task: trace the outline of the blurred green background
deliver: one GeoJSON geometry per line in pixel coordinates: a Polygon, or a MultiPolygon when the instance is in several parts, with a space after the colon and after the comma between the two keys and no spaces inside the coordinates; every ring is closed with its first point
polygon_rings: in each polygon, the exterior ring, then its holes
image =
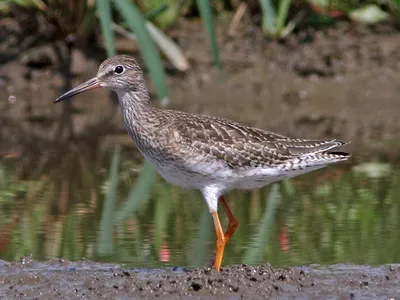
{"type": "MultiPolygon", "coordinates": [[[[0,155],[0,259],[13,261],[31,253],[35,259],[44,260],[60,257],[76,261],[83,257],[98,261],[119,262],[134,266],[154,267],[163,265],[192,267],[205,265],[214,251],[215,236],[211,217],[199,192],[182,190],[165,182],[147,163],[143,163],[135,150],[121,150],[121,146],[97,147],[92,138],[85,143],[85,133],[79,138],[74,134],[71,116],[76,110],[68,101],[63,107],[61,122],[55,131],[54,137],[63,137],[56,147],[61,150],[27,154],[16,153],[4,143],[0,155]]],[[[67,46],[65,51],[54,48],[62,63],[63,91],[72,88],[71,49],[75,47],[101,48],[103,58],[117,54],[116,34],[138,47],[159,106],[168,106],[170,102],[166,65],[182,75],[192,67],[181,45],[167,34],[183,19],[202,22],[216,76],[223,84],[226,72],[221,59],[221,48],[217,41],[217,28],[219,23],[229,23],[229,35],[234,39],[236,29],[244,15],[248,16],[257,30],[261,31],[266,41],[282,42],[298,33],[298,28],[311,28],[317,31],[332,27],[342,21],[363,26],[371,26],[384,23],[397,28],[400,19],[400,1],[326,1],[322,0],[300,1],[179,0],[97,1],[18,0],[0,2],[0,10],[3,22],[41,22],[51,29],[51,34],[67,46]]],[[[362,264],[380,264],[398,261],[400,254],[396,250],[400,242],[399,226],[400,214],[400,171],[396,162],[362,157],[349,164],[339,165],[253,192],[232,192],[228,197],[228,201],[240,224],[237,232],[227,246],[223,264],[240,263],[258,264],[268,262],[277,266],[350,262],[362,264]]],[[[19,53],[2,56],[3,63],[16,59],[19,53]]],[[[222,212],[221,221],[226,224],[226,217],[222,212]]]]}

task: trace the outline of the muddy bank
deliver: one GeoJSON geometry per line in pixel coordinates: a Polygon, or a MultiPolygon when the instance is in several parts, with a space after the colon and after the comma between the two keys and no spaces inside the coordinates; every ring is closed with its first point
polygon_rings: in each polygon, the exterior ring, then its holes
{"type": "MultiPolygon", "coordinates": [[[[191,80],[194,84],[174,84],[171,89],[173,94],[171,107],[197,113],[216,114],[254,126],[279,132],[290,136],[318,138],[329,137],[337,137],[352,141],[354,145],[371,146],[398,138],[399,123],[397,116],[398,95],[400,88],[397,78],[400,67],[400,41],[397,30],[389,26],[382,26],[374,28],[357,27],[343,22],[335,27],[318,31],[307,29],[299,32],[283,42],[273,42],[263,39],[259,32],[246,32],[239,38],[231,38],[224,35],[224,29],[220,28],[219,41],[227,79],[220,83],[207,70],[207,63],[200,64],[197,78],[191,80]]],[[[189,43],[189,53],[196,53],[192,56],[207,62],[208,51],[201,52],[195,47],[205,41],[198,35],[197,42],[189,43]]],[[[191,72],[188,77],[195,77],[191,72]]]]}
{"type": "MultiPolygon", "coordinates": [[[[399,138],[400,126],[397,109],[400,89],[397,76],[400,68],[400,41],[397,30],[393,26],[383,25],[368,28],[341,22],[334,27],[318,30],[304,28],[283,42],[267,41],[258,29],[253,27],[250,22],[242,22],[233,38],[227,34],[228,26],[223,24],[218,25],[218,39],[224,66],[223,80],[218,80],[201,22],[184,22],[169,33],[180,45],[190,61],[191,69],[185,74],[172,71],[168,61],[164,61],[168,71],[168,82],[170,90],[170,108],[196,113],[212,114],[291,136],[314,138],[339,138],[352,141],[352,151],[372,148],[393,156],[397,146],[392,142],[399,138]]],[[[72,49],[71,80],[66,83],[60,71],[62,67],[54,52],[55,48],[64,49],[47,42],[43,45],[29,50],[1,66],[0,73],[0,112],[2,151],[19,148],[21,143],[35,141],[39,144],[63,138],[65,134],[60,134],[60,127],[69,128],[75,137],[106,136],[118,141],[129,147],[134,146],[124,132],[122,118],[115,101],[110,101],[107,91],[94,91],[78,97],[72,101],[72,108],[51,104],[67,85],[74,86],[94,75],[104,55],[98,50],[72,49]],[[64,115],[67,110],[71,115],[70,124],[66,127],[64,115]]],[[[127,52],[141,58],[129,41],[118,39],[119,52],[127,52]]],[[[106,144],[111,139],[102,139],[106,144]]]]}
{"type": "Polygon", "coordinates": [[[317,266],[277,269],[267,265],[254,267],[243,265],[236,265],[222,268],[221,274],[207,268],[189,270],[176,268],[168,269],[135,269],[121,268],[116,265],[95,263],[88,261],[77,262],[73,263],[62,259],[45,262],[37,262],[26,256],[18,263],[1,262],[0,277],[0,299],[18,299],[27,297],[31,299],[75,299],[79,298],[94,299],[152,299],[156,298],[169,299],[213,299],[263,299],[269,296],[284,298],[308,299],[313,298],[336,299],[395,299],[400,292],[399,282],[400,276],[400,269],[398,265],[374,267],[351,265],[334,265],[322,267],[317,266]]]}

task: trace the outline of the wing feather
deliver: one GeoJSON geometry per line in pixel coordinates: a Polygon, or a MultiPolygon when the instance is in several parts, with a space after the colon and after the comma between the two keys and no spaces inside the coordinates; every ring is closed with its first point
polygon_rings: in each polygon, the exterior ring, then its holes
{"type": "Polygon", "coordinates": [[[180,139],[194,151],[210,156],[218,160],[223,160],[232,168],[251,168],[276,165],[286,162],[294,158],[312,154],[328,152],[345,144],[345,142],[338,140],[318,140],[296,139],[255,128],[249,127],[227,120],[209,116],[192,115],[180,114],[174,121],[174,131],[178,133],[180,139]]]}

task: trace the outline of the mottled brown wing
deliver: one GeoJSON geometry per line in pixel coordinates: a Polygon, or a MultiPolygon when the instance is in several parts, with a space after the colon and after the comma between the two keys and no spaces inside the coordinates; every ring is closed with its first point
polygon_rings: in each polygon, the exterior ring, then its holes
{"type": "Polygon", "coordinates": [[[278,164],[296,157],[312,153],[324,152],[337,147],[345,143],[337,140],[321,141],[294,139],[270,132],[241,125],[237,123],[222,119],[206,116],[192,116],[189,119],[175,120],[175,129],[182,140],[193,149],[203,154],[207,154],[224,161],[232,168],[251,168],[274,165],[278,164]]]}

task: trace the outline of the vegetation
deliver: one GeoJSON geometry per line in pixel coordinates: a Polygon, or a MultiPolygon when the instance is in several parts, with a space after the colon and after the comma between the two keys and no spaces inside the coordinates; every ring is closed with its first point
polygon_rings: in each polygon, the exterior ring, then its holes
{"type": "MultiPolygon", "coordinates": [[[[235,12],[242,4],[251,6],[251,13],[262,16],[261,26],[266,35],[272,38],[283,38],[306,16],[302,13],[310,7],[315,13],[333,18],[347,16],[357,21],[367,23],[375,23],[387,20],[391,16],[398,19],[400,10],[400,0],[378,1],[346,1],[312,0],[297,2],[289,0],[263,0],[255,1],[221,0],[207,1],[189,0],[127,0],[123,2],[125,7],[133,5],[142,11],[146,19],[163,29],[173,26],[180,17],[184,17],[196,10],[204,20],[208,33],[211,38],[210,28],[213,28],[212,14],[221,15],[235,12]]],[[[116,6],[117,16],[124,13],[117,1],[96,1],[80,0],[76,1],[68,0],[11,0],[0,3],[0,8],[3,12],[9,10],[14,6],[34,9],[51,23],[56,26],[65,34],[77,34],[83,36],[89,36],[95,29],[94,23],[97,16],[102,22],[106,17],[104,7],[116,6]]]]}

